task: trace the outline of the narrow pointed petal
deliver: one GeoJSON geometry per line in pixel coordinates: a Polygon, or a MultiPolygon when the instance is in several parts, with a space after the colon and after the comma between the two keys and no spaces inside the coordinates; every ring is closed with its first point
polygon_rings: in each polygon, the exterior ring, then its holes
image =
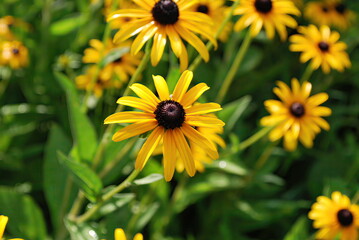
{"type": "Polygon", "coordinates": [[[182,97],[183,97],[187,90],[192,80],[193,76],[193,72],[188,70],[187,70],[183,72],[175,87],[172,98],[176,101],[179,102],[181,102],[182,97]]]}
{"type": "Polygon", "coordinates": [[[153,113],[154,112],[156,107],[148,103],[148,101],[136,97],[126,96],[127,97],[122,97],[117,100],[117,104],[121,104],[127,106],[133,107],[144,111],[147,112],[153,113]]]}
{"type": "Polygon", "coordinates": [[[160,101],[153,93],[152,91],[145,86],[141,84],[137,83],[136,83],[130,86],[131,91],[132,90],[141,98],[144,100],[148,101],[148,104],[152,104],[150,105],[156,107],[157,105],[160,101]]]}
{"type": "Polygon", "coordinates": [[[216,103],[205,103],[203,104],[198,104],[191,107],[185,110],[186,114],[189,115],[197,115],[204,114],[212,112],[220,111],[222,109],[220,105],[216,103]]]}
{"type": "Polygon", "coordinates": [[[126,123],[139,122],[139,121],[155,119],[155,115],[151,113],[137,112],[132,112],[134,111],[130,112],[119,112],[111,115],[104,120],[105,125],[106,124],[115,123],[126,123]]]}
{"type": "Polygon", "coordinates": [[[192,105],[204,92],[210,89],[205,83],[200,83],[190,89],[184,96],[182,102],[181,100],[181,104],[185,107],[192,105]]]}
{"type": "Polygon", "coordinates": [[[152,120],[144,121],[132,124],[125,127],[121,129],[114,134],[112,138],[113,141],[118,142],[134,136],[136,136],[149,131],[155,128],[158,124],[156,119],[154,119],[152,120]]]}
{"type": "Polygon", "coordinates": [[[154,75],[152,76],[153,78],[156,89],[161,101],[168,100],[170,99],[170,95],[169,93],[168,86],[165,80],[162,76],[159,75],[155,76],[154,75]]]}
{"type": "Polygon", "coordinates": [[[181,157],[182,157],[185,168],[189,176],[194,176],[196,171],[194,162],[190,147],[189,146],[181,130],[177,128],[173,130],[174,137],[176,144],[177,149],[181,157]]]}
{"type": "Polygon", "coordinates": [[[176,145],[172,131],[173,130],[168,130],[164,133],[163,146],[163,154],[164,158],[163,162],[164,166],[164,177],[167,182],[171,180],[173,176],[176,164],[177,158],[176,145]]]}

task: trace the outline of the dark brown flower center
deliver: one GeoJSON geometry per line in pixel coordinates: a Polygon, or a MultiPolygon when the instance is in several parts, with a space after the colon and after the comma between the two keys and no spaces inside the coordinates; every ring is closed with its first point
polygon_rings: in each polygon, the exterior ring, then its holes
{"type": "Polygon", "coordinates": [[[318,43],[318,45],[319,49],[323,52],[327,52],[329,50],[329,46],[328,43],[322,41],[318,43]]]}
{"type": "Polygon", "coordinates": [[[258,11],[262,13],[267,13],[271,11],[272,7],[272,0],[255,0],[255,4],[254,2],[255,7],[257,10],[258,11]]]}
{"type": "Polygon", "coordinates": [[[347,8],[343,3],[338,3],[335,7],[335,9],[338,13],[343,14],[346,12],[347,8]]]}
{"type": "Polygon", "coordinates": [[[152,15],[155,21],[163,25],[167,25],[176,23],[178,21],[179,15],[179,10],[177,4],[172,0],[159,0],[152,9],[152,15]]]}
{"type": "Polygon", "coordinates": [[[352,213],[347,209],[341,209],[341,210],[337,212],[337,218],[339,222],[342,226],[346,227],[350,226],[353,222],[353,220],[354,218],[352,213]]]}
{"type": "Polygon", "coordinates": [[[209,10],[208,6],[203,4],[201,4],[197,6],[197,10],[195,11],[200,12],[206,14],[208,14],[209,10]]]}
{"type": "Polygon", "coordinates": [[[12,52],[14,55],[18,55],[19,53],[19,49],[18,48],[14,48],[13,47],[12,52]]]}
{"type": "Polygon", "coordinates": [[[305,113],[305,109],[303,105],[304,104],[302,104],[298,102],[294,102],[290,107],[290,111],[292,115],[298,118],[302,117],[305,113]]]}
{"type": "Polygon", "coordinates": [[[121,57],[113,61],[115,63],[121,63],[122,62],[122,58],[121,57]]]}
{"type": "Polygon", "coordinates": [[[163,101],[158,104],[156,110],[154,111],[155,117],[158,122],[158,125],[163,127],[166,129],[173,129],[181,127],[185,120],[185,112],[182,105],[179,103],[175,101],[171,100],[165,100],[167,101],[163,101]]]}
{"type": "Polygon", "coordinates": [[[322,11],[326,13],[330,10],[328,8],[327,6],[322,6],[322,11]]]}

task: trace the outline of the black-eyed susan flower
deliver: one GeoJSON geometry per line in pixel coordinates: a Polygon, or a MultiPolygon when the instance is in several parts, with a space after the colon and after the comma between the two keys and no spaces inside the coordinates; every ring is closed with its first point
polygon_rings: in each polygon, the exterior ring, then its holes
{"type": "Polygon", "coordinates": [[[126,52],[121,57],[117,57],[113,59],[113,61],[108,62],[103,68],[100,74],[100,78],[106,81],[113,79],[114,81],[118,80],[118,82],[122,83],[128,81],[130,76],[132,76],[140,62],[141,52],[134,56],[128,53],[131,42],[127,41],[117,45],[115,45],[109,40],[105,45],[100,41],[96,39],[91,39],[90,44],[91,48],[86,48],[84,52],[83,63],[98,63],[102,61],[105,57],[111,54],[115,56],[116,51],[118,50],[126,52]]]}
{"type": "Polygon", "coordinates": [[[313,204],[311,210],[308,215],[311,220],[314,220],[313,227],[320,230],[316,233],[316,239],[331,240],[340,235],[340,240],[358,240],[359,216],[359,206],[351,203],[350,199],[345,195],[341,194],[341,193],[337,191],[332,193],[331,198],[323,196],[319,196],[316,203],[313,204]]]}
{"type": "Polygon", "coordinates": [[[282,40],[286,40],[287,34],[286,27],[296,28],[297,24],[296,20],[289,15],[300,15],[300,12],[291,0],[241,0],[239,6],[234,10],[234,15],[241,15],[240,19],[237,22],[234,27],[235,31],[239,31],[251,25],[250,30],[251,34],[253,37],[259,34],[260,30],[264,27],[268,38],[272,39],[275,33],[275,29],[277,30],[279,35],[282,40]]]}
{"type": "Polygon", "coordinates": [[[283,137],[284,139],[284,146],[287,150],[292,151],[296,149],[298,140],[306,147],[311,148],[313,145],[314,136],[319,133],[322,129],[329,130],[330,126],[322,117],[331,115],[331,109],[319,105],[325,102],[328,98],[328,94],[324,93],[319,93],[309,97],[312,87],[311,83],[305,81],[301,86],[297,79],[292,79],[292,90],[285,83],[280,81],[277,83],[278,87],[274,88],[273,92],[278,96],[281,101],[275,100],[266,100],[264,104],[267,110],[272,115],[261,118],[261,125],[266,126],[276,126],[270,133],[268,138],[272,141],[276,141],[283,137]]]}
{"type": "Polygon", "coordinates": [[[5,42],[0,42],[0,65],[8,66],[14,69],[18,69],[20,68],[28,65],[28,51],[27,49],[21,42],[17,41],[3,41],[5,42]]]}
{"type": "Polygon", "coordinates": [[[315,2],[311,2],[306,5],[305,12],[305,17],[312,21],[314,24],[321,25],[327,25],[337,27],[341,29],[345,29],[348,28],[355,18],[355,14],[346,6],[345,2],[338,0],[327,0],[325,1],[315,2]]]}
{"type": "Polygon", "coordinates": [[[77,88],[92,92],[93,92],[96,97],[99,98],[102,96],[104,90],[109,88],[118,87],[116,88],[121,87],[116,85],[115,85],[113,81],[110,81],[110,79],[105,79],[101,78],[101,73],[96,66],[92,66],[88,68],[87,67],[86,73],[77,77],[76,78],[75,80],[77,88]]]}
{"type": "MultiPolygon", "coordinates": [[[[3,215],[0,215],[0,239],[3,239],[3,235],[5,230],[6,225],[8,221],[8,217],[3,215]]],[[[14,239],[8,239],[11,240],[22,240],[24,239],[16,238],[14,239]]]]}
{"type": "Polygon", "coordinates": [[[163,77],[159,76],[153,76],[154,82],[159,98],[143,85],[136,83],[129,87],[139,96],[139,98],[128,96],[122,97],[118,99],[117,103],[137,108],[144,112],[129,111],[131,112],[119,112],[110,116],[105,119],[105,124],[118,123],[134,123],[119,130],[113,135],[112,140],[117,142],[147,132],[152,131],[148,138],[139,152],[135,164],[135,168],[141,170],[145,165],[151,155],[159,143],[163,140],[164,172],[164,176],[167,181],[171,180],[175,169],[177,158],[177,153],[182,157],[186,171],[190,176],[194,176],[196,171],[193,156],[188,141],[192,142],[207,151],[211,158],[215,159],[219,157],[217,150],[207,137],[195,129],[195,127],[210,127],[223,126],[224,124],[221,120],[211,117],[203,115],[221,110],[220,105],[215,103],[205,103],[193,105],[203,92],[210,88],[204,83],[200,83],[193,87],[188,92],[187,90],[193,78],[193,72],[185,70],[182,74],[172,94],[169,93],[167,84],[163,77]]]}
{"type": "Polygon", "coordinates": [[[126,18],[128,17],[135,18],[120,28],[114,37],[114,42],[119,43],[129,38],[134,35],[138,34],[131,47],[131,52],[133,55],[139,52],[145,43],[152,38],[154,39],[151,52],[151,62],[153,66],[157,65],[162,57],[168,38],[172,49],[174,53],[180,60],[180,64],[181,70],[185,70],[188,65],[188,60],[187,49],[183,43],[182,38],[196,49],[205,61],[209,61],[209,53],[203,42],[193,33],[198,33],[216,44],[211,26],[213,20],[203,13],[191,11],[191,7],[197,1],[183,0],[136,0],[135,3],[140,7],[137,9],[121,9],[114,12],[109,16],[108,21],[120,18],[126,18]]]}
{"type": "MultiPolygon", "coordinates": [[[[222,22],[228,13],[229,8],[224,6],[225,2],[224,0],[219,0],[215,1],[211,0],[198,0],[197,3],[192,6],[192,11],[199,12],[203,13],[209,16],[212,20],[214,24],[212,27],[213,27],[213,32],[217,32],[222,22]]],[[[221,34],[219,35],[219,39],[224,43],[227,39],[232,27],[232,23],[230,21],[225,27],[221,34]]]]}
{"type": "MultiPolygon", "coordinates": [[[[220,134],[224,133],[223,132],[223,127],[221,126],[217,126],[213,127],[197,127],[195,128],[198,132],[207,137],[211,144],[213,144],[216,148],[217,150],[217,146],[219,146],[223,148],[226,146],[225,141],[221,138],[220,134]]],[[[209,164],[213,162],[213,158],[210,157],[204,148],[190,142],[191,151],[192,151],[193,158],[195,161],[195,167],[197,171],[202,172],[203,172],[205,168],[205,164],[209,164]]],[[[176,170],[181,173],[184,169],[183,161],[180,155],[179,157],[179,161],[177,161],[176,170]]],[[[216,118],[216,116],[214,115],[207,116],[216,118]]]]}
{"type": "MultiPolygon", "coordinates": [[[[115,240],[127,240],[125,233],[122,228],[119,228],[115,229],[115,240]]],[[[137,233],[134,237],[133,240],[143,240],[143,235],[141,233],[137,233]]]]}
{"type": "Polygon", "coordinates": [[[290,50],[296,52],[301,52],[300,61],[304,63],[311,59],[311,67],[314,69],[321,67],[324,73],[329,73],[331,68],[335,69],[339,71],[344,71],[344,69],[350,67],[351,63],[348,55],[345,51],[347,46],[344,42],[338,41],[340,37],[339,33],[335,31],[331,32],[330,28],[325,25],[321,26],[319,30],[315,25],[309,25],[308,27],[300,26],[298,29],[299,34],[294,35],[290,37],[291,44],[290,46],[290,50]]]}

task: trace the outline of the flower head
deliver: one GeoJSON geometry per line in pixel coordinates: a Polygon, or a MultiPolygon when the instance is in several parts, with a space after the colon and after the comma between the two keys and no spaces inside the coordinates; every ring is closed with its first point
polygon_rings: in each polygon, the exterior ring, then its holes
{"type": "MultiPolygon", "coordinates": [[[[215,1],[211,0],[198,0],[196,4],[195,4],[191,7],[192,11],[196,12],[200,12],[205,14],[209,16],[212,20],[214,24],[212,27],[213,28],[213,32],[217,32],[222,22],[226,16],[229,9],[229,8],[224,6],[225,2],[224,0],[219,0],[215,1]]],[[[232,26],[232,22],[229,22],[225,27],[221,34],[220,33],[219,38],[223,43],[227,40],[229,34],[230,34],[232,26]]]]}
{"type": "Polygon", "coordinates": [[[104,65],[104,67],[100,74],[100,78],[101,78],[107,81],[113,79],[117,80],[121,83],[128,81],[130,76],[133,75],[136,69],[140,62],[141,52],[134,56],[128,53],[131,42],[127,41],[117,45],[114,45],[111,40],[104,44],[100,41],[96,39],[91,39],[90,44],[91,48],[85,49],[84,53],[83,62],[88,63],[99,63],[107,57],[111,61],[107,61],[104,65]],[[121,52],[121,56],[117,58],[119,52],[121,52]]]}
{"type": "Polygon", "coordinates": [[[171,180],[175,169],[177,158],[177,153],[182,157],[186,171],[191,177],[196,173],[195,162],[189,146],[187,140],[206,150],[212,159],[218,158],[218,154],[217,150],[207,137],[195,129],[195,127],[210,127],[208,128],[225,125],[221,120],[211,117],[205,116],[204,114],[221,110],[220,104],[212,103],[194,104],[197,99],[209,88],[205,83],[198,84],[187,91],[194,74],[190,71],[184,71],[176,85],[172,94],[169,93],[168,87],[166,81],[160,76],[153,76],[154,82],[159,98],[155,95],[148,88],[141,84],[134,84],[130,87],[140,98],[127,96],[119,98],[117,103],[137,108],[144,112],[133,111],[116,113],[104,119],[105,124],[116,123],[134,123],[117,131],[112,137],[113,141],[121,141],[131,137],[152,131],[148,138],[139,152],[136,161],[135,168],[141,170],[159,143],[163,140],[163,145],[162,149],[164,157],[164,176],[167,181],[171,180]]]}
{"type": "Polygon", "coordinates": [[[314,220],[313,224],[314,228],[320,229],[315,236],[319,239],[334,239],[340,232],[341,234],[340,240],[358,240],[359,214],[359,206],[357,205],[351,204],[350,199],[346,196],[337,191],[332,193],[331,198],[321,196],[317,198],[317,202],[313,204],[311,210],[308,215],[310,219],[314,220]]]}
{"type": "Polygon", "coordinates": [[[105,79],[101,77],[101,72],[98,72],[98,68],[96,66],[92,66],[88,68],[87,67],[86,73],[83,75],[78,76],[75,80],[76,82],[77,88],[86,90],[94,93],[94,94],[98,99],[102,96],[104,89],[107,89],[113,87],[121,87],[121,85],[115,85],[114,82],[109,79],[105,79]]]}
{"type": "Polygon", "coordinates": [[[315,2],[311,2],[306,5],[305,12],[305,16],[309,19],[314,23],[318,25],[327,25],[337,27],[343,29],[345,29],[349,27],[356,15],[350,10],[349,10],[344,1],[338,0],[325,0],[327,1],[315,2]]]}
{"type": "Polygon", "coordinates": [[[285,40],[287,36],[286,26],[293,28],[297,27],[297,22],[288,14],[296,15],[300,15],[300,11],[296,7],[292,1],[288,0],[241,0],[239,6],[234,10],[234,15],[241,15],[240,19],[237,22],[234,27],[236,31],[239,31],[249,26],[250,26],[251,35],[254,36],[258,35],[261,29],[264,27],[267,35],[271,40],[274,36],[275,30],[276,28],[281,39],[285,40]]]}
{"type": "MultiPolygon", "coordinates": [[[[116,229],[115,230],[115,240],[127,240],[126,236],[123,230],[124,229],[118,228],[116,229]]],[[[143,235],[141,233],[137,233],[134,237],[133,240],[143,240],[143,235]]]]}
{"type": "Polygon", "coordinates": [[[317,69],[321,66],[324,73],[329,73],[331,68],[335,69],[339,71],[344,71],[344,69],[350,67],[351,63],[348,55],[345,51],[347,47],[345,43],[338,41],[340,37],[339,33],[334,31],[332,33],[329,27],[324,25],[320,27],[320,29],[313,25],[310,25],[307,27],[302,26],[297,29],[300,34],[294,35],[290,37],[291,44],[290,46],[290,50],[296,52],[302,52],[300,57],[300,61],[304,63],[311,59],[311,65],[313,69],[317,69]]]}
{"type": "MultiPolygon", "coordinates": [[[[8,222],[8,217],[3,215],[0,215],[0,239],[3,239],[3,236],[7,222],[8,222]]],[[[22,239],[17,238],[15,239],[8,239],[11,240],[24,240],[22,239]]]]}
{"type": "Polygon", "coordinates": [[[279,81],[273,91],[279,97],[281,101],[275,100],[266,100],[264,104],[271,115],[261,118],[261,124],[265,126],[276,126],[270,133],[268,138],[272,141],[276,141],[284,136],[284,146],[287,150],[292,151],[296,149],[298,140],[299,139],[303,145],[309,148],[313,147],[313,142],[315,135],[319,133],[322,129],[329,130],[330,126],[322,117],[331,115],[331,111],[328,107],[318,106],[328,99],[328,94],[324,93],[319,93],[310,97],[309,97],[312,87],[311,83],[305,82],[300,86],[298,79],[292,79],[292,90],[284,83],[279,81]]]}
{"type": "Polygon", "coordinates": [[[151,62],[153,66],[157,65],[162,57],[168,38],[172,49],[175,55],[180,58],[181,68],[183,70],[188,66],[188,57],[186,48],[181,39],[183,39],[193,46],[200,54],[205,61],[209,61],[209,54],[207,49],[204,44],[194,33],[200,34],[214,43],[217,41],[213,38],[213,32],[211,27],[212,21],[207,15],[198,12],[194,12],[189,9],[196,1],[184,0],[161,0],[157,1],[151,0],[135,0],[134,2],[140,7],[137,9],[121,9],[114,12],[108,18],[109,21],[120,18],[134,18],[123,26],[122,25],[114,37],[114,42],[119,43],[129,38],[134,35],[138,34],[133,43],[131,49],[131,54],[136,54],[150,38],[154,39],[151,52],[151,62]]]}
{"type": "Polygon", "coordinates": [[[18,69],[20,68],[28,65],[28,51],[27,49],[21,42],[17,41],[3,41],[5,42],[0,42],[0,65],[10,66],[10,67],[14,69],[18,69]]]}

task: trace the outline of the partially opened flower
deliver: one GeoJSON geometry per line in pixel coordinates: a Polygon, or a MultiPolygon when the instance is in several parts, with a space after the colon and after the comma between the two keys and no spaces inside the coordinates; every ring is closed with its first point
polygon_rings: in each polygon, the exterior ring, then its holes
{"type": "Polygon", "coordinates": [[[274,88],[274,93],[279,97],[281,101],[275,100],[266,100],[264,104],[266,108],[271,115],[261,118],[261,125],[266,126],[272,126],[276,127],[270,132],[269,137],[270,141],[276,141],[283,137],[284,139],[284,146],[287,150],[292,151],[296,149],[298,140],[306,147],[311,148],[316,134],[320,132],[322,128],[329,131],[330,125],[321,117],[331,115],[331,111],[328,107],[318,106],[328,100],[328,94],[324,93],[319,93],[310,97],[309,98],[312,87],[311,83],[305,82],[300,86],[298,79],[292,79],[292,90],[283,82],[277,82],[278,87],[274,88]]]}
{"type": "Polygon", "coordinates": [[[91,39],[90,44],[91,48],[86,48],[84,52],[83,63],[99,63],[107,58],[102,70],[100,74],[100,78],[106,80],[111,80],[119,82],[120,86],[124,82],[128,81],[130,76],[132,76],[140,62],[141,52],[134,56],[128,53],[131,43],[130,41],[123,42],[120,44],[115,45],[109,40],[105,45],[100,41],[96,39],[91,39]],[[121,57],[117,57],[118,53],[121,53],[121,57]]]}
{"type": "MultiPolygon", "coordinates": [[[[3,239],[3,235],[5,230],[6,225],[8,221],[8,217],[3,215],[0,215],[0,239],[3,239]]],[[[8,239],[11,240],[24,240],[19,238],[15,238],[13,239],[8,239]]]]}
{"type": "Polygon", "coordinates": [[[138,34],[133,43],[131,49],[131,54],[136,54],[150,38],[154,39],[151,52],[151,62],[153,66],[156,66],[162,57],[168,38],[172,49],[175,55],[180,58],[181,68],[184,71],[188,65],[188,59],[187,50],[181,39],[183,39],[193,46],[199,53],[205,61],[209,61],[209,54],[207,49],[203,42],[194,33],[200,34],[211,41],[216,44],[211,26],[213,24],[211,19],[206,15],[202,13],[196,12],[190,10],[191,6],[197,1],[185,0],[137,0],[133,1],[139,6],[139,9],[121,9],[114,12],[109,16],[108,21],[120,18],[135,18],[121,27],[114,37],[114,42],[119,43],[137,34],[138,34]]]}
{"type": "Polygon", "coordinates": [[[313,25],[309,25],[308,27],[300,26],[298,29],[299,34],[294,35],[290,37],[291,44],[290,46],[290,50],[296,52],[301,52],[300,61],[304,63],[311,60],[311,66],[313,69],[317,69],[321,67],[324,73],[329,73],[331,68],[335,69],[339,71],[344,71],[345,68],[351,67],[351,63],[348,55],[345,51],[347,46],[344,42],[338,41],[340,37],[340,33],[333,31],[332,33],[328,26],[324,25],[320,27],[320,29],[313,25]]]}
{"type": "Polygon", "coordinates": [[[335,239],[338,235],[340,240],[358,240],[359,216],[359,206],[351,203],[349,198],[337,191],[332,193],[331,198],[321,196],[317,198],[317,202],[313,204],[311,210],[308,215],[310,219],[314,220],[313,227],[320,230],[316,234],[316,239],[330,240],[335,239]]]}
{"type": "Polygon", "coordinates": [[[3,65],[11,67],[13,69],[18,69],[24,67],[28,65],[28,51],[27,49],[21,42],[17,41],[3,41],[5,42],[0,42],[0,65],[3,65]]]}
{"type": "MultiPolygon", "coordinates": [[[[192,6],[192,10],[196,12],[200,12],[205,14],[209,16],[213,21],[214,23],[212,27],[213,28],[213,32],[217,32],[223,21],[228,13],[229,8],[224,6],[226,5],[224,0],[215,0],[217,1],[209,0],[198,0],[197,3],[192,6]]],[[[230,21],[225,27],[222,32],[219,36],[219,39],[224,43],[227,39],[229,34],[230,34],[232,28],[232,24],[230,21]]]]}
{"type": "MultiPolygon", "coordinates": [[[[115,229],[115,240],[127,240],[125,233],[122,228],[119,228],[115,229]]],[[[133,240],[143,240],[143,235],[141,233],[137,233],[134,237],[133,240]]]]}
{"type": "Polygon", "coordinates": [[[241,0],[239,6],[234,10],[234,15],[241,15],[240,19],[237,22],[234,27],[235,31],[239,31],[251,25],[250,30],[251,34],[253,37],[259,34],[260,30],[264,27],[266,31],[268,38],[272,39],[275,33],[275,29],[277,30],[279,35],[282,40],[286,40],[287,34],[286,27],[296,28],[297,24],[296,20],[289,15],[300,15],[300,11],[299,11],[291,0],[241,0]]]}
{"type": "Polygon", "coordinates": [[[182,157],[186,171],[190,176],[194,176],[196,171],[193,156],[188,141],[192,142],[207,151],[211,158],[215,159],[219,157],[217,150],[207,137],[195,129],[195,127],[210,127],[208,128],[225,125],[221,120],[211,117],[205,116],[204,114],[221,110],[220,105],[215,103],[205,103],[193,105],[203,92],[210,88],[204,83],[198,84],[187,91],[194,74],[190,71],[184,71],[176,85],[172,94],[169,93],[168,87],[166,81],[160,76],[153,76],[154,82],[159,98],[151,92],[148,88],[141,84],[134,84],[130,87],[140,98],[127,96],[119,98],[117,103],[137,108],[144,112],[133,111],[116,113],[104,119],[105,124],[116,123],[134,123],[117,131],[112,137],[113,141],[121,141],[131,137],[152,131],[139,152],[136,161],[135,168],[141,170],[145,165],[148,159],[161,141],[163,138],[163,145],[162,149],[164,157],[164,176],[167,181],[171,180],[175,169],[177,158],[177,153],[182,157]]]}

